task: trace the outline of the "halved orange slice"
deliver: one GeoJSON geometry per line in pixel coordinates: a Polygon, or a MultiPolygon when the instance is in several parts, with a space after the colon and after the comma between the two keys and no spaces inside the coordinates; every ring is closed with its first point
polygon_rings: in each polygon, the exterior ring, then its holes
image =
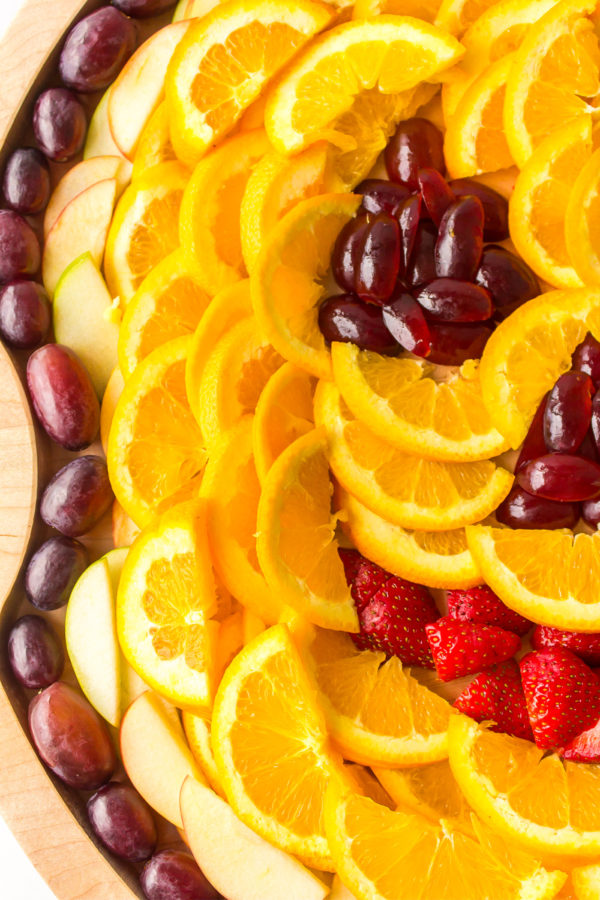
{"type": "Polygon", "coordinates": [[[600,285],[600,244],[597,233],[598,214],[600,191],[600,150],[595,151],[583,166],[573,167],[572,172],[578,172],[568,199],[564,224],[564,233],[568,255],[579,278],[586,284],[600,285]]]}
{"type": "Polygon", "coordinates": [[[170,139],[168,109],[164,99],[151,116],[140,136],[134,158],[132,176],[132,180],[136,180],[144,175],[152,166],[176,160],[176,155],[170,139]]]}

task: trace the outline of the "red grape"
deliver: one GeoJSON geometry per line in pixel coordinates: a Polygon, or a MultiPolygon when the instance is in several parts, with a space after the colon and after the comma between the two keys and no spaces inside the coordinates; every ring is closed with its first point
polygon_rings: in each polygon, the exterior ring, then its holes
{"type": "Polygon", "coordinates": [[[402,274],[406,273],[409,262],[413,253],[417,236],[421,213],[422,203],[422,199],[420,194],[416,194],[409,197],[403,202],[398,211],[397,217],[400,225],[401,241],[401,262],[400,271],[402,274]]]}
{"type": "Polygon", "coordinates": [[[490,245],[484,248],[478,270],[475,275],[475,282],[488,290],[496,307],[498,318],[504,318],[525,302],[540,294],[540,286],[536,276],[523,260],[504,248],[496,245],[490,245]]]}
{"type": "Polygon", "coordinates": [[[443,135],[437,127],[424,118],[415,117],[401,122],[384,152],[385,163],[389,177],[393,181],[405,184],[411,189],[418,190],[418,171],[424,168],[434,168],[442,173],[446,172],[443,150],[443,135]]]}
{"type": "Polygon", "coordinates": [[[501,241],[509,238],[508,217],[508,202],[503,196],[493,189],[470,178],[461,178],[449,181],[449,186],[455,195],[460,198],[468,196],[476,196],[481,201],[484,211],[484,241],[501,241]]]}
{"type": "Polygon", "coordinates": [[[217,891],[211,886],[197,865],[195,861],[189,854],[173,850],[165,850],[155,855],[145,866],[140,877],[141,886],[147,900],[215,900],[220,897],[217,891]]]}
{"type": "Polygon", "coordinates": [[[15,347],[22,349],[30,349],[40,345],[49,328],[51,318],[50,305],[47,294],[42,286],[32,281],[18,280],[9,283],[0,289],[0,333],[6,342],[15,347]]]}
{"type": "Polygon", "coordinates": [[[40,514],[45,523],[69,537],[76,537],[89,531],[102,517],[112,504],[114,497],[104,459],[98,456],[88,455],[79,457],[68,463],[55,474],[43,492],[40,504],[40,514]]]}
{"type": "Polygon", "coordinates": [[[398,276],[400,265],[400,230],[397,220],[385,213],[380,213],[370,218],[366,227],[356,275],[355,290],[361,299],[375,303],[382,304],[392,295],[398,276]]]}
{"type": "Polygon", "coordinates": [[[431,317],[437,320],[452,322],[475,322],[488,320],[492,313],[492,304],[490,296],[486,290],[470,282],[460,281],[447,278],[439,278],[426,285],[415,295],[416,299],[431,317]]]}
{"type": "Polygon", "coordinates": [[[72,688],[59,680],[35,696],[29,704],[29,729],[36,748],[42,760],[56,776],[72,787],[84,790],[95,790],[110,779],[117,765],[116,754],[107,727],[96,712],[86,700],[72,688]]]}
{"type": "Polygon", "coordinates": [[[473,323],[435,323],[430,321],[429,326],[432,348],[427,360],[433,363],[443,365],[461,365],[468,359],[480,358],[484,347],[492,332],[491,328],[487,324],[473,323]]]}
{"type": "Polygon", "coordinates": [[[583,441],[590,425],[594,387],[590,376],[581,372],[571,371],[563,374],[559,377],[549,394],[544,415],[544,438],[547,450],[570,454],[575,453],[583,441]]]}
{"type": "Polygon", "coordinates": [[[132,862],[147,860],[152,854],[157,844],[157,831],[153,815],[149,807],[136,791],[130,785],[112,781],[100,788],[87,802],[87,813],[95,834],[106,847],[118,856],[132,862]]]}
{"type": "Polygon", "coordinates": [[[421,307],[409,293],[399,292],[394,294],[389,303],[383,307],[383,320],[390,333],[404,349],[422,357],[428,356],[431,348],[430,332],[421,307]]]}
{"type": "Polygon", "coordinates": [[[515,473],[519,472],[527,463],[544,455],[547,451],[544,435],[544,418],[546,405],[549,393],[544,395],[537,409],[530,425],[515,466],[515,473]]]}
{"type": "Polygon", "coordinates": [[[70,450],[80,450],[90,445],[97,435],[99,426],[99,402],[88,373],[76,355],[67,347],[56,344],[47,344],[34,352],[28,360],[27,369],[27,382],[34,410],[40,422],[49,436],[64,448],[70,450]]]}
{"type": "Polygon", "coordinates": [[[440,223],[438,236],[435,247],[435,264],[437,276],[467,281],[473,281],[481,259],[483,247],[483,207],[478,198],[468,196],[452,203],[447,209],[440,223]]]}
{"type": "Polygon", "coordinates": [[[33,126],[36,139],[41,150],[51,159],[58,162],[70,159],[82,149],[85,137],[87,125],[85,110],[72,92],[63,88],[50,88],[39,96],[34,107],[33,126]]]}
{"type": "Polygon", "coordinates": [[[435,224],[439,226],[444,214],[451,203],[455,201],[455,196],[442,175],[435,169],[429,168],[419,169],[418,178],[420,190],[428,213],[435,224]]]}
{"type": "Polygon", "coordinates": [[[345,294],[328,298],[319,308],[319,327],[326,341],[330,343],[334,341],[354,343],[361,349],[388,355],[398,353],[400,349],[398,344],[394,341],[384,323],[381,308],[375,305],[363,303],[355,295],[345,294]]]}
{"type": "Polygon", "coordinates": [[[37,689],[46,687],[58,680],[62,673],[64,665],[64,654],[63,649],[52,627],[42,617],[35,615],[27,615],[18,619],[10,630],[8,641],[8,658],[13,672],[18,681],[26,688],[37,689]]]}
{"type": "Polygon", "coordinates": [[[573,502],[586,500],[594,498],[600,494],[600,464],[578,456],[557,453],[548,454],[530,462],[518,472],[516,479],[519,485],[531,494],[551,500],[573,502]]]}
{"type": "Polygon", "coordinates": [[[585,501],[581,504],[581,517],[588,526],[595,530],[596,530],[600,522],[600,499],[596,498],[585,501]]]}
{"type": "Polygon", "coordinates": [[[135,23],[113,7],[104,6],[77,22],[68,35],[60,55],[59,68],[61,77],[66,86],[74,90],[85,93],[105,89],[113,81],[135,49],[137,33],[135,23]]]}
{"type": "Polygon", "coordinates": [[[332,270],[335,280],[342,289],[354,293],[359,264],[368,224],[366,216],[358,216],[350,220],[341,230],[334,245],[331,258],[332,270]]]}
{"type": "Polygon", "coordinates": [[[534,496],[516,485],[496,510],[496,518],[500,523],[516,529],[546,529],[573,528],[579,519],[579,505],[575,503],[569,503],[549,500],[534,496]]]}
{"type": "Polygon", "coordinates": [[[574,352],[572,359],[572,369],[586,373],[590,376],[596,387],[600,386],[600,343],[588,332],[585,338],[577,347],[574,352]]]}
{"type": "Polygon", "coordinates": [[[405,200],[411,196],[408,188],[382,179],[367,179],[359,184],[353,191],[363,196],[361,211],[375,214],[383,212],[396,217],[400,207],[405,200]]]}
{"type": "Polygon", "coordinates": [[[600,461],[595,441],[591,427],[590,426],[581,444],[575,454],[584,457],[596,462],[600,461]]]}
{"type": "Polygon", "coordinates": [[[34,231],[21,215],[11,210],[0,210],[0,283],[6,283],[23,276],[33,275],[38,270],[40,263],[40,245],[34,231]]]}
{"type": "Polygon", "coordinates": [[[434,253],[437,237],[437,230],[434,224],[429,220],[421,220],[418,224],[412,250],[406,272],[405,278],[409,286],[414,287],[427,283],[436,278],[436,274],[434,253]]]}
{"type": "Polygon", "coordinates": [[[44,209],[48,202],[50,194],[50,175],[48,163],[43,154],[37,149],[28,147],[15,150],[9,158],[4,172],[3,185],[3,190],[7,205],[16,211],[26,215],[35,215],[44,209]]]}
{"type": "Polygon", "coordinates": [[[145,18],[157,15],[175,4],[176,0],[111,0],[112,5],[116,7],[126,14],[135,18],[145,18]]]}
{"type": "Polygon", "coordinates": [[[65,605],[76,582],[89,563],[88,553],[84,545],[74,539],[64,536],[54,536],[43,543],[31,558],[25,571],[25,591],[31,603],[39,609],[47,611],[59,608],[65,605]]]}

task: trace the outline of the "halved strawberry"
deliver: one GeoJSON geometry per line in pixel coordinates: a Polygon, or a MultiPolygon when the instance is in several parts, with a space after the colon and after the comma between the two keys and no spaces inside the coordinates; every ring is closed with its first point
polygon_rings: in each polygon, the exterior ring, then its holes
{"type": "Polygon", "coordinates": [[[533,734],[528,716],[524,692],[522,687],[519,667],[515,660],[511,659],[477,675],[466,689],[459,695],[454,704],[457,709],[479,722],[490,721],[494,723],[490,729],[494,731],[533,741],[533,734]]]}
{"type": "Polygon", "coordinates": [[[448,681],[462,676],[479,672],[514,656],[520,648],[521,644],[520,638],[514,633],[498,627],[460,622],[450,616],[446,616],[425,627],[432,652],[437,672],[441,680],[448,681]]]}
{"type": "Polygon", "coordinates": [[[592,727],[584,731],[571,740],[560,752],[565,759],[575,762],[583,762],[587,763],[600,762],[600,718],[592,727]]]}
{"type": "Polygon", "coordinates": [[[532,623],[524,617],[508,608],[492,590],[486,584],[472,588],[463,590],[456,589],[447,591],[448,612],[452,617],[460,621],[476,624],[494,625],[513,632],[522,636],[532,627],[532,623]]]}
{"type": "Polygon", "coordinates": [[[534,649],[539,650],[557,646],[563,646],[579,657],[590,666],[600,666],[600,634],[590,634],[564,631],[555,627],[537,625],[532,632],[531,642],[534,649]]]}

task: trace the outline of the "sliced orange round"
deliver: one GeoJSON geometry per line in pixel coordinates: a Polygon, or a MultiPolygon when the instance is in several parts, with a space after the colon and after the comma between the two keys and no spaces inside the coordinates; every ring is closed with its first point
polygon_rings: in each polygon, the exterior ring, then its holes
{"type": "Polygon", "coordinates": [[[411,810],[438,823],[440,819],[453,820],[453,824],[458,825],[472,832],[471,817],[471,810],[452,773],[448,759],[421,766],[399,769],[373,767],[374,774],[398,807],[406,811],[411,810]]]}
{"type": "Polygon", "coordinates": [[[186,189],[180,211],[180,243],[196,258],[205,290],[213,295],[246,275],[240,233],[240,208],[247,182],[254,166],[269,148],[269,142],[263,129],[231,138],[211,153],[197,165],[186,189]]]}
{"type": "Polygon", "coordinates": [[[102,399],[100,415],[100,435],[102,445],[105,455],[107,452],[109,433],[117,403],[124,387],[124,379],[120,368],[117,365],[110,376],[103,395],[102,399]]]}
{"type": "Polygon", "coordinates": [[[369,19],[384,14],[390,14],[400,16],[409,16],[429,22],[433,22],[438,11],[439,0],[426,0],[422,2],[418,0],[358,0],[354,5],[353,14],[353,19],[369,19]]]}
{"type": "Polygon", "coordinates": [[[572,172],[577,174],[570,193],[566,209],[566,216],[564,222],[566,247],[569,258],[579,278],[586,284],[600,285],[600,243],[596,232],[597,228],[600,192],[600,151],[596,150],[583,166],[573,167],[572,172]]]}
{"type": "Polygon", "coordinates": [[[134,157],[132,176],[132,180],[136,180],[144,175],[152,166],[167,162],[176,160],[176,155],[171,143],[169,126],[168,109],[164,100],[156,109],[148,121],[141,134],[134,157]]]}
{"type": "Polygon", "coordinates": [[[165,87],[171,122],[171,134],[176,136],[188,159],[198,161],[208,148],[229,132],[246,108],[258,97],[265,85],[313,35],[328,26],[332,13],[324,6],[304,0],[295,0],[293,7],[284,0],[230,0],[225,4],[220,4],[204,17],[193,22],[184,38],[179,44],[168,68],[165,87]]]}
{"type": "Polygon", "coordinates": [[[183,709],[181,718],[187,740],[193,755],[213,790],[219,795],[224,797],[224,793],[211,745],[211,723],[209,715],[183,709]]]}
{"type": "Polygon", "coordinates": [[[197,491],[206,461],[206,455],[200,431],[189,407],[185,389],[185,366],[192,338],[188,336],[175,339],[157,348],[140,364],[127,382],[116,407],[109,437],[107,458],[110,478],[115,495],[129,516],[142,528],[176,502],[191,498],[197,491]]]}
{"type": "Polygon", "coordinates": [[[143,281],[128,305],[121,324],[118,347],[120,368],[126,378],[130,376],[138,364],[157,347],[174,338],[193,333],[210,301],[210,296],[202,289],[196,263],[183,249],[177,249],[156,266],[143,281]]]}
{"type": "Polygon", "coordinates": [[[336,518],[331,509],[332,488],[327,457],[327,439],[323,430],[317,429],[299,438],[285,450],[272,465],[264,481],[258,506],[257,527],[257,550],[260,566],[273,593],[310,622],[335,630],[354,632],[359,630],[357,613],[347,584],[335,534],[336,518]]]}
{"type": "Polygon", "coordinates": [[[117,205],[108,236],[104,261],[104,267],[107,283],[112,294],[119,297],[123,306],[127,305],[144,279],[157,264],[179,246],[179,209],[189,177],[189,171],[178,162],[167,162],[154,167],[127,188],[117,205]]]}
{"type": "Polygon", "coordinates": [[[459,37],[465,32],[467,28],[481,16],[490,6],[494,5],[493,0],[442,0],[434,22],[437,26],[446,30],[450,33],[459,37]]]}

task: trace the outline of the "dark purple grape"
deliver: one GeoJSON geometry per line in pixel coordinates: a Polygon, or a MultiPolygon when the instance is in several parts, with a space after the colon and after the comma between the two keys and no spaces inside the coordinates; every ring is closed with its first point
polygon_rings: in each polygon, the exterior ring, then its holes
{"type": "Polygon", "coordinates": [[[581,444],[577,450],[576,455],[581,456],[596,462],[600,461],[595,441],[591,427],[590,426],[581,444]]]}
{"type": "Polygon", "coordinates": [[[559,377],[549,394],[544,415],[544,439],[548,451],[570,454],[575,453],[583,441],[590,426],[594,388],[590,375],[576,371],[569,371],[559,377]]]}
{"type": "Polygon", "coordinates": [[[440,278],[431,282],[419,290],[415,297],[430,317],[439,320],[451,322],[471,322],[484,321],[490,318],[493,309],[491,299],[486,290],[469,282],[461,281],[445,278],[440,278]]]}
{"type": "Polygon", "coordinates": [[[418,171],[424,168],[433,168],[444,174],[445,164],[443,150],[443,135],[437,127],[424,118],[415,117],[401,122],[385,150],[384,154],[386,169],[391,180],[406,185],[413,190],[418,190],[418,171]]]}
{"type": "Polygon", "coordinates": [[[319,327],[326,341],[330,343],[335,341],[353,343],[361,349],[375,352],[386,355],[398,354],[400,348],[392,338],[383,321],[381,308],[375,305],[363,303],[354,295],[343,294],[328,298],[319,309],[319,327]]]}
{"type": "Polygon", "coordinates": [[[409,189],[401,185],[381,179],[367,179],[359,184],[353,191],[363,196],[361,211],[375,214],[383,212],[396,217],[400,207],[405,200],[411,196],[409,189]]]}
{"type": "Polygon", "coordinates": [[[56,776],[72,787],[84,790],[95,790],[108,781],[116,769],[117,759],[107,727],[89,703],[69,685],[59,681],[53,684],[34,697],[29,704],[29,728],[35,746],[42,760],[56,776]]]}
{"type": "Polygon", "coordinates": [[[586,373],[590,376],[596,388],[600,385],[600,343],[588,332],[585,338],[577,347],[574,352],[572,359],[572,369],[586,373]]]}
{"type": "Polygon", "coordinates": [[[176,0],[111,0],[111,4],[127,15],[137,18],[145,18],[157,15],[170,8],[175,4],[176,0]]]}
{"type": "Polygon", "coordinates": [[[508,202],[500,193],[473,179],[467,178],[461,178],[449,181],[449,186],[457,197],[476,196],[481,201],[484,211],[484,241],[501,241],[509,238],[508,215],[508,202]]]}
{"type": "Polygon", "coordinates": [[[581,505],[581,517],[588,526],[595,530],[596,530],[600,522],[600,498],[584,501],[581,505]]]}
{"type": "Polygon", "coordinates": [[[18,681],[26,688],[39,689],[49,686],[60,678],[64,665],[64,652],[54,630],[44,619],[36,615],[26,615],[17,620],[10,631],[8,641],[8,658],[13,672],[18,681]]]}
{"type": "Polygon", "coordinates": [[[435,263],[437,276],[457,279],[464,281],[473,281],[481,259],[483,247],[483,208],[481,202],[475,197],[466,197],[452,203],[445,212],[439,227],[438,237],[435,248],[435,263]]]}
{"type": "Polygon", "coordinates": [[[354,294],[358,268],[368,225],[366,216],[358,216],[350,220],[341,230],[334,245],[331,259],[332,271],[337,284],[343,289],[354,294]]]}
{"type": "Polygon", "coordinates": [[[140,877],[140,884],[147,900],[215,900],[220,897],[219,893],[211,886],[197,865],[195,861],[189,854],[173,850],[165,850],[155,855],[145,866],[140,877]]]}
{"type": "Polygon", "coordinates": [[[405,280],[410,287],[416,287],[434,280],[436,276],[434,251],[437,239],[437,227],[429,220],[421,220],[418,224],[411,255],[406,269],[405,280]]]}
{"type": "Polygon", "coordinates": [[[50,88],[39,96],[34,107],[33,126],[36,139],[41,150],[51,159],[58,162],[70,159],[82,149],[85,138],[87,124],[85,110],[72,92],[63,88],[50,88]]]}
{"type": "Polygon", "coordinates": [[[65,605],[75,584],[89,563],[88,551],[83,544],[71,538],[63,536],[56,536],[45,541],[30,559],[25,574],[25,589],[30,602],[39,609],[46,611],[54,610],[65,605]]]}
{"type": "Polygon", "coordinates": [[[515,466],[515,473],[519,472],[523,467],[533,460],[544,455],[547,451],[544,435],[544,420],[546,404],[549,394],[550,393],[546,393],[537,409],[530,425],[515,466]]]}
{"type": "Polygon", "coordinates": [[[498,318],[502,319],[506,317],[522,304],[540,294],[540,287],[537,277],[524,261],[514,254],[502,247],[494,245],[490,245],[484,248],[478,270],[475,275],[475,282],[488,290],[496,307],[498,318]]]}
{"type": "Polygon", "coordinates": [[[48,163],[43,154],[37,148],[19,148],[12,153],[6,165],[3,181],[3,192],[8,206],[20,213],[27,215],[34,215],[42,211],[47,205],[50,194],[50,175],[48,163]]]}
{"type": "Polygon", "coordinates": [[[592,399],[591,421],[591,425],[590,425],[592,433],[598,453],[600,453],[600,389],[594,395],[592,399]]]}
{"type": "Polygon", "coordinates": [[[59,69],[61,77],[66,86],[74,90],[85,93],[105,89],[116,77],[135,49],[137,33],[135,23],[113,7],[105,6],[88,15],[77,23],[68,34],[59,61],[59,69]]]}
{"type": "Polygon", "coordinates": [[[100,456],[89,455],[79,457],[68,463],[55,474],[44,491],[40,503],[40,514],[44,522],[68,537],[76,537],[89,531],[102,517],[112,504],[114,497],[108,476],[106,462],[100,456]]]}
{"type": "Polygon", "coordinates": [[[99,425],[99,402],[89,375],[77,356],[67,347],[57,344],[47,344],[31,354],[27,366],[27,382],[34,410],[41,424],[52,440],[69,450],[80,450],[90,445],[97,436],[99,425]]]}
{"type": "Polygon", "coordinates": [[[445,323],[429,321],[429,326],[432,348],[428,358],[430,362],[441,365],[462,365],[466,360],[480,358],[486,343],[493,331],[487,324],[473,323],[445,323]]]}
{"type": "Polygon", "coordinates": [[[422,310],[418,303],[409,293],[399,292],[394,294],[389,303],[383,307],[383,320],[390,333],[404,349],[421,357],[426,357],[430,354],[431,345],[429,329],[422,310]]]}
{"type": "Polygon", "coordinates": [[[438,170],[431,168],[424,168],[419,171],[418,176],[419,186],[424,203],[428,213],[436,226],[439,226],[444,214],[448,208],[456,199],[454,194],[445,179],[438,170]]]}
{"type": "Polygon", "coordinates": [[[409,197],[403,202],[398,211],[397,217],[399,222],[401,238],[401,262],[400,271],[403,276],[406,272],[414,249],[418,231],[422,207],[422,199],[420,194],[416,194],[409,197]]]}
{"type": "Polygon", "coordinates": [[[34,231],[21,215],[11,210],[0,210],[0,283],[6,283],[24,276],[34,275],[40,266],[40,245],[34,231]]]}
{"type": "Polygon", "coordinates": [[[355,290],[361,299],[373,303],[382,304],[392,295],[400,269],[400,230],[398,221],[384,212],[371,217],[367,225],[356,275],[355,290]]]}
{"type": "Polygon", "coordinates": [[[112,781],[100,788],[87,802],[87,813],[94,832],[101,842],[116,855],[131,862],[138,862],[148,859],[152,854],[157,844],[157,833],[155,821],[150,808],[135,790],[130,785],[112,781]]]}
{"type": "Polygon", "coordinates": [[[519,485],[531,494],[550,500],[572,502],[582,501],[594,498],[600,494],[600,464],[581,457],[565,454],[548,454],[530,462],[518,472],[516,479],[519,485]]]}
{"type": "Polygon", "coordinates": [[[17,280],[9,283],[0,289],[0,333],[5,341],[15,347],[22,349],[30,349],[40,345],[50,326],[51,315],[48,297],[43,287],[35,282],[26,280],[17,280]]]}
{"type": "Polygon", "coordinates": [[[575,503],[568,503],[549,500],[534,496],[516,485],[497,509],[495,514],[497,521],[512,528],[519,529],[546,529],[573,528],[579,519],[579,505],[575,503]]]}

